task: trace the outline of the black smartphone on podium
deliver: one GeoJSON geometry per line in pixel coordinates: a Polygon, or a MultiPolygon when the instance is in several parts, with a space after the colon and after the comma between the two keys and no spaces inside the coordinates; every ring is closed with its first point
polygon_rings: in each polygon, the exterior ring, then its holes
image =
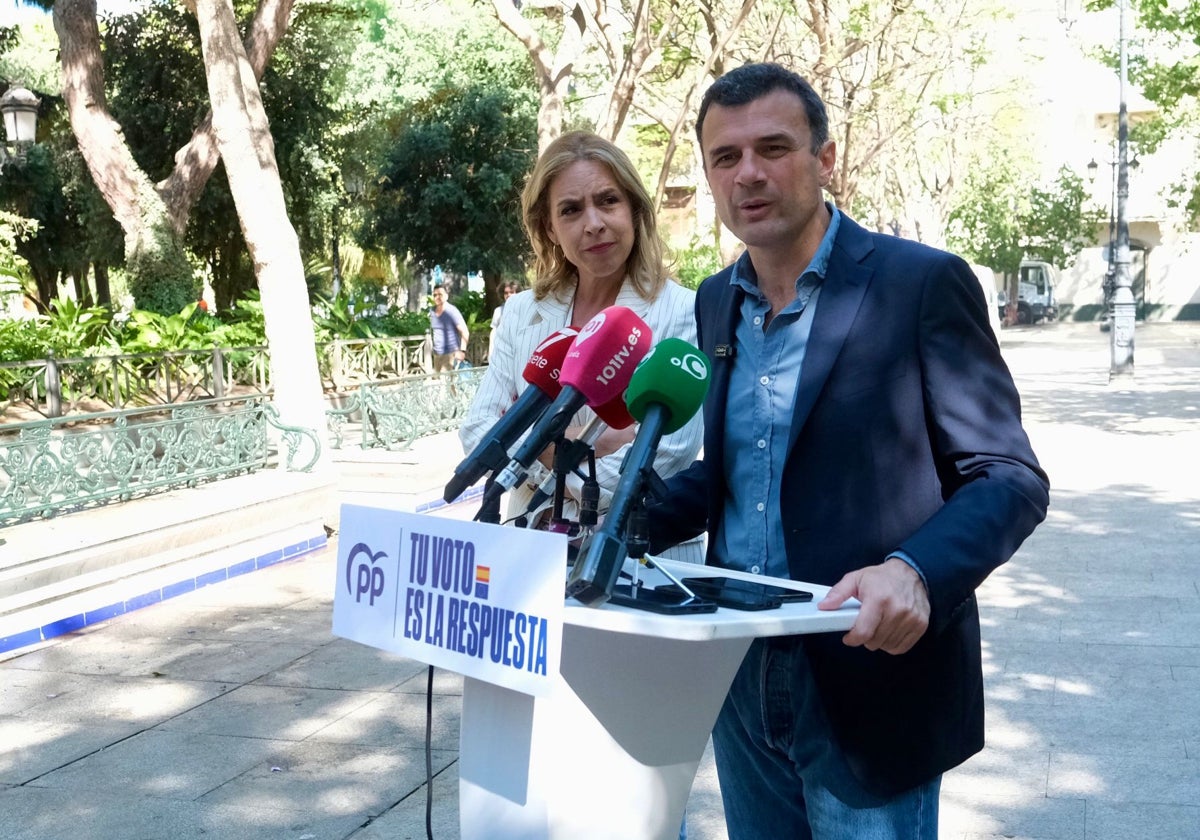
{"type": "Polygon", "coordinates": [[[618,583],[613,589],[608,603],[670,615],[709,613],[717,611],[718,605],[710,601],[688,595],[678,588],[658,586],[660,587],[633,586],[627,583],[618,583]]]}
{"type": "MultiPolygon", "coordinates": [[[[700,598],[713,602],[722,607],[743,610],[761,610],[777,608],[786,603],[812,601],[812,592],[799,590],[753,581],[722,577],[693,577],[683,579],[682,583],[700,598]]],[[[680,593],[678,586],[657,587],[680,593]]]]}

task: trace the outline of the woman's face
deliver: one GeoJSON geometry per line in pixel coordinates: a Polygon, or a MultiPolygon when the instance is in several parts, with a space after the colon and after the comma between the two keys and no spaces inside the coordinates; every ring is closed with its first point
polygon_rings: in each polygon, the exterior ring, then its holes
{"type": "Polygon", "coordinates": [[[625,275],[626,265],[635,243],[632,205],[606,165],[597,161],[581,160],[569,165],[550,183],[548,201],[548,236],[561,248],[567,259],[576,267],[581,284],[621,283],[625,275]]]}

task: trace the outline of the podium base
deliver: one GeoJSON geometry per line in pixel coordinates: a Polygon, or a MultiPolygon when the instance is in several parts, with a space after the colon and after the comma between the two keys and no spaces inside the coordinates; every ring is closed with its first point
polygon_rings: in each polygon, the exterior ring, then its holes
{"type": "Polygon", "coordinates": [[[676,840],[693,780],[724,697],[750,643],[749,637],[687,642],[576,626],[565,626],[561,674],[550,697],[536,698],[469,678],[464,685],[460,758],[460,827],[462,840],[676,840]]]}

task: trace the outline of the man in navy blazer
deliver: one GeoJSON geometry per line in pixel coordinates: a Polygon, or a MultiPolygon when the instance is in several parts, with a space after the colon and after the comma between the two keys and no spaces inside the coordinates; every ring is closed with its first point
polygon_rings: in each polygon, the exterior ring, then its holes
{"type": "Polygon", "coordinates": [[[708,529],[708,563],[832,586],[819,608],[836,609],[853,597],[862,605],[850,632],[759,640],[751,646],[714,729],[714,743],[730,838],[936,838],[940,774],[982,749],[984,732],[979,615],[974,591],[1045,518],[1049,486],[1021,425],[1019,397],[988,322],[985,299],[968,265],[956,256],[913,242],[867,231],[822,200],[837,158],[823,103],[805,79],[777,65],[755,63],[718,78],[704,97],[696,123],[705,169],[722,220],[747,246],[740,260],[702,283],[696,305],[699,343],[712,363],[702,459],[667,482],[668,495],[651,507],[652,549],[660,549],[708,529]]]}

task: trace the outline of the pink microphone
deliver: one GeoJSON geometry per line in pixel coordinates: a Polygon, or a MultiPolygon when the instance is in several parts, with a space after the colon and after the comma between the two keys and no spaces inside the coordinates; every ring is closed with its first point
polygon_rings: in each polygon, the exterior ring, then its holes
{"type": "Polygon", "coordinates": [[[541,416],[506,468],[499,475],[492,489],[497,495],[515,486],[523,479],[532,463],[545,448],[562,435],[577,411],[586,404],[594,408],[605,407],[606,418],[622,422],[624,417],[609,404],[621,399],[632,377],[634,368],[649,352],[653,333],[643,320],[626,307],[612,306],[600,312],[582,328],[567,352],[560,371],[561,392],[541,416]]]}

